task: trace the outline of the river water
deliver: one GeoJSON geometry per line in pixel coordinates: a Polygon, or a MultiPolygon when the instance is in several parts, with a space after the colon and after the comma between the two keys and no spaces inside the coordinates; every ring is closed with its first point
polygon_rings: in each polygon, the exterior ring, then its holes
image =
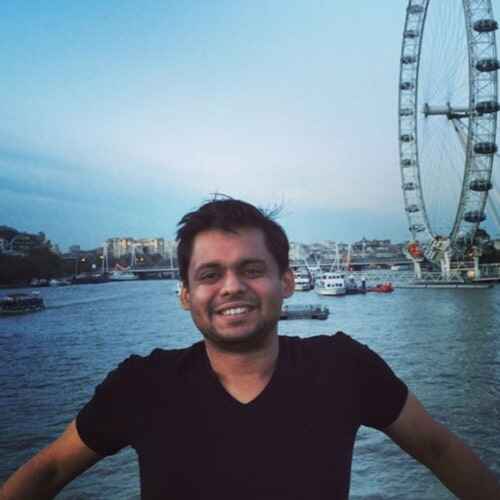
{"type": "MultiPolygon", "coordinates": [[[[199,339],[188,314],[179,308],[174,281],[164,280],[83,285],[41,289],[48,309],[39,313],[0,320],[0,481],[60,433],[92,394],[94,388],[110,370],[131,353],[147,354],[155,347],[168,348],[186,346],[199,339]]],[[[332,313],[326,321],[308,320],[280,322],[280,333],[307,337],[342,330],[381,354],[424,404],[432,415],[462,437],[500,477],[500,285],[494,288],[472,290],[398,289],[392,294],[371,294],[337,298],[319,297],[313,292],[297,292],[288,303],[326,303],[332,313]]],[[[359,431],[354,453],[351,492],[351,499],[395,499],[442,500],[454,498],[425,468],[407,456],[380,432],[364,428],[359,431]]],[[[133,450],[128,449],[102,461],[65,488],[58,499],[89,500],[139,499],[138,469],[133,450]]]]}

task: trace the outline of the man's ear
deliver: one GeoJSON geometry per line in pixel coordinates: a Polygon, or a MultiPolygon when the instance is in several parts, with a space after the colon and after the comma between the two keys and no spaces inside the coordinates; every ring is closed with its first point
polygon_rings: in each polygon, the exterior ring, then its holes
{"type": "Polygon", "coordinates": [[[183,282],[181,287],[180,294],[180,299],[181,305],[184,310],[189,310],[191,309],[190,296],[189,291],[185,284],[183,282]]]}
{"type": "Polygon", "coordinates": [[[282,278],[283,292],[284,298],[287,298],[293,295],[295,287],[295,278],[293,272],[289,269],[287,269],[283,274],[282,278]]]}

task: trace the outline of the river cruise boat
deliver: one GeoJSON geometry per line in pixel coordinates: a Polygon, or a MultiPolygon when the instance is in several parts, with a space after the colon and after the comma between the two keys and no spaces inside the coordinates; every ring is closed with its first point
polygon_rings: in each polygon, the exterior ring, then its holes
{"type": "Polygon", "coordinates": [[[115,270],[110,273],[109,272],[109,277],[110,281],[121,281],[119,282],[128,281],[134,281],[139,279],[138,276],[131,271],[127,270],[115,270]]]}
{"type": "Polygon", "coordinates": [[[313,279],[310,273],[306,270],[298,270],[294,271],[295,291],[307,291],[312,290],[314,286],[313,279]]]}
{"type": "Polygon", "coordinates": [[[38,292],[34,292],[30,294],[22,293],[13,293],[0,298],[0,316],[7,316],[24,314],[43,310],[45,307],[43,299],[38,292]]]}
{"type": "Polygon", "coordinates": [[[319,295],[332,296],[344,296],[347,292],[345,275],[343,272],[335,271],[329,271],[321,274],[315,283],[315,290],[319,295]]]}

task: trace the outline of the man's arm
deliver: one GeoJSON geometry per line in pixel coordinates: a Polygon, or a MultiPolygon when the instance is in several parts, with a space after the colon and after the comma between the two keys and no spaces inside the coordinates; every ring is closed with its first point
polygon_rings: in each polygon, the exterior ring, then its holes
{"type": "Polygon", "coordinates": [[[72,421],[61,436],[27,462],[10,477],[0,490],[0,500],[39,500],[52,499],[66,484],[97,462],[102,457],[86,446],[81,439],[76,428],[75,421],[72,421]]]}
{"type": "Polygon", "coordinates": [[[500,484],[492,473],[480,460],[478,456],[459,439],[442,425],[433,420],[413,394],[409,393],[407,400],[400,415],[395,422],[383,430],[389,437],[404,450],[431,470],[445,486],[459,498],[463,500],[500,500],[500,484]]]}

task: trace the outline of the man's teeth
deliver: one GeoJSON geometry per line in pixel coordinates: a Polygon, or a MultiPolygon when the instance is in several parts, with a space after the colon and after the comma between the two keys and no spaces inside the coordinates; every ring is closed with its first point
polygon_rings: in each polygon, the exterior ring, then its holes
{"type": "Polygon", "coordinates": [[[242,314],[248,311],[250,309],[247,307],[239,307],[235,308],[232,308],[224,310],[220,313],[223,315],[233,315],[242,314]]]}

